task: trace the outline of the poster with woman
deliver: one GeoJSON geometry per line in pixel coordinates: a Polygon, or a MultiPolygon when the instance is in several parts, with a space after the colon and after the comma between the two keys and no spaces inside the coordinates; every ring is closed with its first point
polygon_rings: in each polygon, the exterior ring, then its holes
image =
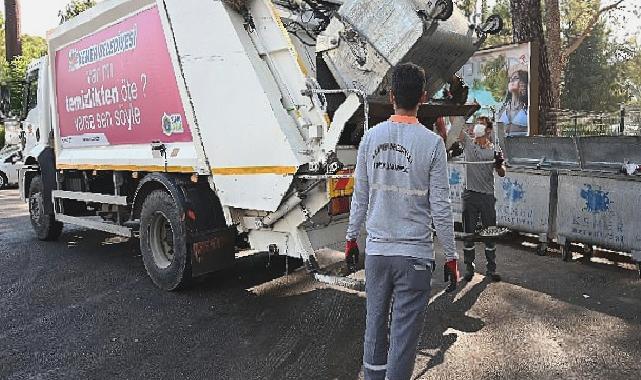
{"type": "Polygon", "coordinates": [[[530,43],[515,44],[480,50],[462,67],[459,74],[470,87],[468,102],[475,102],[481,105],[481,109],[474,116],[474,120],[481,116],[485,116],[494,120],[505,136],[525,136],[530,134],[532,130],[532,115],[530,111],[532,104],[530,100],[534,98],[531,82],[532,67],[531,63],[532,49],[530,43]]]}
{"type": "Polygon", "coordinates": [[[508,79],[507,94],[503,105],[499,113],[498,120],[504,127],[506,136],[527,136],[529,133],[529,73],[527,69],[524,65],[514,65],[508,69],[508,79]]]}

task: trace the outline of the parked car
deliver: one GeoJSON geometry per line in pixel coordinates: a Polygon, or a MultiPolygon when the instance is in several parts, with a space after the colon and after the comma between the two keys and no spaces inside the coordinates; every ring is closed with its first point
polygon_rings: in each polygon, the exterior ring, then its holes
{"type": "Polygon", "coordinates": [[[11,146],[10,147],[6,147],[0,151],[0,189],[3,189],[9,186],[18,184],[19,170],[23,167],[22,154],[19,146],[11,146]]]}

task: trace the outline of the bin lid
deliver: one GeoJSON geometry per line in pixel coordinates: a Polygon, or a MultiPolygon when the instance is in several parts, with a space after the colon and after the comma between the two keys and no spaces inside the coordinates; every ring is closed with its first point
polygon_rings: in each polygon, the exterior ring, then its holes
{"type": "Polygon", "coordinates": [[[514,137],[506,137],[503,142],[506,159],[510,166],[531,168],[552,169],[562,169],[571,170],[580,168],[580,162],[578,153],[575,142],[572,137],[534,136],[516,136],[514,137]]]}
{"type": "Polygon", "coordinates": [[[585,170],[594,170],[618,173],[622,170],[623,165],[627,163],[641,165],[641,136],[591,136],[589,137],[578,137],[576,141],[581,161],[581,167],[585,170]]]}

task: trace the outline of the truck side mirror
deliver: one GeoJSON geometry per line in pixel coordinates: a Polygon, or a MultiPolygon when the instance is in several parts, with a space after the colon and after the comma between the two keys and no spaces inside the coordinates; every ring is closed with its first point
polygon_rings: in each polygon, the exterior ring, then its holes
{"type": "Polygon", "coordinates": [[[3,83],[0,87],[0,112],[2,113],[2,117],[5,118],[10,116],[11,104],[11,94],[9,86],[3,83]]]}

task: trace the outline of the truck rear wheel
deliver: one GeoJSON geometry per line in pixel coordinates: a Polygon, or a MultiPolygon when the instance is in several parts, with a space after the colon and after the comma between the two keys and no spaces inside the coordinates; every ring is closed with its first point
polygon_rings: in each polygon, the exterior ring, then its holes
{"type": "Polygon", "coordinates": [[[53,241],[58,239],[63,229],[63,224],[55,220],[55,215],[51,214],[46,214],[44,201],[42,180],[40,176],[36,176],[32,180],[29,187],[29,210],[31,223],[36,234],[39,240],[46,241],[53,241]]]}
{"type": "Polygon", "coordinates": [[[177,290],[189,284],[192,278],[191,261],[191,247],[187,244],[185,224],[180,215],[180,211],[171,195],[162,190],[154,190],[143,202],[141,214],[140,237],[140,247],[145,267],[152,280],[159,288],[169,291],[177,290]]]}

